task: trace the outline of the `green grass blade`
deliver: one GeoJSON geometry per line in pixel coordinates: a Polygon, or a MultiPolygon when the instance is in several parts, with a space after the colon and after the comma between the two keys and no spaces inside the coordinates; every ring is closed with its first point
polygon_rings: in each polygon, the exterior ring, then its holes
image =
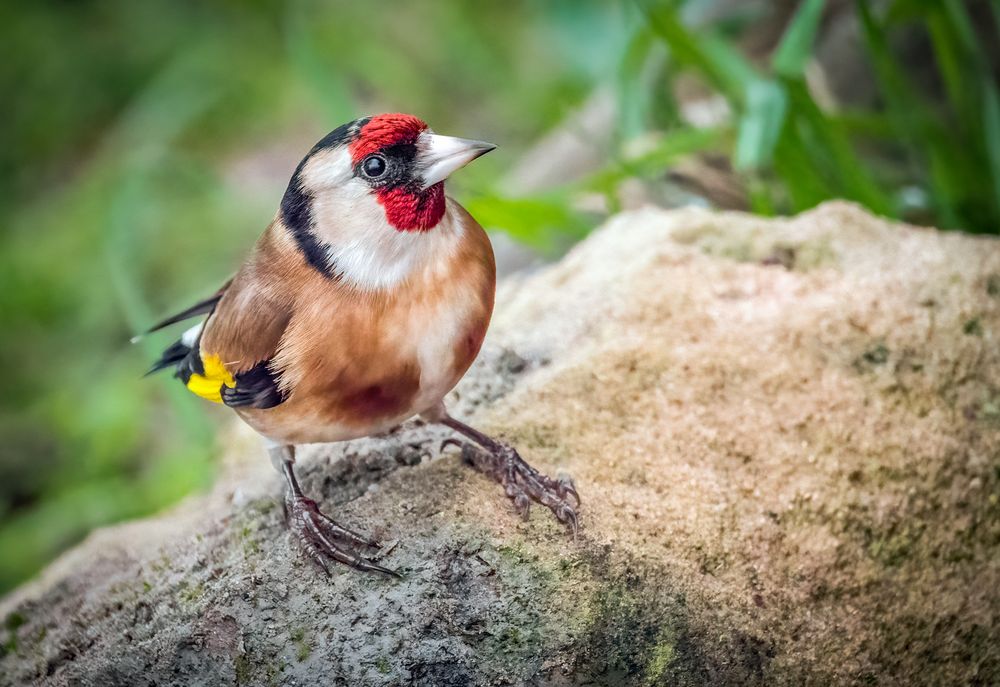
{"type": "Polygon", "coordinates": [[[617,161],[614,165],[593,175],[580,185],[582,189],[606,193],[613,192],[618,183],[630,177],[650,178],[662,175],[664,169],[681,157],[701,152],[719,149],[731,139],[729,127],[707,128],[685,127],[671,131],[651,149],[636,157],[617,161]]]}
{"type": "Polygon", "coordinates": [[[979,48],[972,22],[961,0],[941,0],[942,7],[955,33],[956,37],[967,54],[976,59],[983,55],[979,48]]]}
{"type": "Polygon", "coordinates": [[[862,35],[873,64],[876,77],[881,89],[888,115],[894,123],[909,160],[911,171],[919,178],[925,174],[935,206],[946,221],[956,222],[959,214],[955,206],[955,185],[947,161],[952,157],[946,150],[954,139],[947,126],[933,120],[928,113],[932,111],[919,95],[919,91],[910,83],[889,47],[887,33],[876,21],[868,0],[856,0],[862,35]]]}
{"type": "Polygon", "coordinates": [[[825,0],[803,0],[788,27],[784,33],[772,60],[772,68],[776,74],[789,78],[801,76],[811,55],[817,31],[819,27],[825,5],[825,0]]]}
{"type": "Polygon", "coordinates": [[[615,84],[618,103],[617,133],[620,140],[627,141],[639,135],[646,129],[648,122],[648,115],[652,89],[647,86],[647,69],[654,38],[645,27],[641,27],[633,35],[626,46],[619,67],[615,84]]]}
{"type": "Polygon", "coordinates": [[[941,4],[933,6],[925,12],[925,19],[933,48],[937,65],[942,77],[950,104],[960,126],[957,133],[970,144],[979,137],[982,92],[979,87],[984,66],[982,56],[969,17],[961,3],[950,0],[943,0],[941,4]]]}
{"type": "Polygon", "coordinates": [[[825,169],[833,186],[830,190],[831,195],[840,195],[861,203],[878,213],[891,216],[894,204],[874,179],[865,162],[859,158],[848,135],[835,118],[827,115],[816,105],[803,80],[794,80],[786,83],[791,103],[791,108],[795,113],[800,130],[808,134],[805,140],[811,147],[814,166],[825,169]]]}
{"type": "Polygon", "coordinates": [[[987,157],[992,178],[993,197],[995,210],[1000,214],[1000,94],[996,85],[993,81],[986,79],[984,87],[983,123],[987,157]]]}
{"type": "Polygon", "coordinates": [[[684,24],[673,2],[649,0],[636,0],[646,17],[649,26],[668,46],[675,61],[693,68],[706,79],[732,103],[742,103],[745,83],[758,77],[757,71],[737,50],[709,30],[701,30],[696,34],[684,24]]]}
{"type": "Polygon", "coordinates": [[[787,206],[789,210],[796,212],[808,209],[831,197],[831,182],[824,176],[822,167],[816,164],[814,156],[810,155],[797,122],[789,121],[775,149],[774,164],[775,173],[782,181],[787,191],[787,206]]]}
{"type": "Polygon", "coordinates": [[[734,158],[734,167],[740,171],[759,170],[771,164],[774,150],[783,127],[788,106],[788,99],[786,91],[782,84],[772,80],[754,80],[747,85],[746,109],[740,120],[739,129],[734,158]]]}
{"type": "Polygon", "coordinates": [[[873,65],[889,115],[896,123],[898,134],[914,141],[920,139],[914,119],[919,109],[910,95],[914,92],[898,68],[887,42],[886,34],[877,23],[867,0],[855,0],[864,41],[873,65]]]}

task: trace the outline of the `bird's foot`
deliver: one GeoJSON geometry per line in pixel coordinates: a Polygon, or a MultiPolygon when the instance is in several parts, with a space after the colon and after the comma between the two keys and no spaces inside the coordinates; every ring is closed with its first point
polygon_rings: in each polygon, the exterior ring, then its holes
{"type": "Polygon", "coordinates": [[[372,571],[400,577],[397,572],[379,565],[371,560],[360,555],[350,546],[341,544],[345,541],[354,546],[373,548],[379,548],[378,543],[340,525],[321,511],[315,501],[303,496],[289,493],[285,500],[285,508],[289,526],[300,542],[308,556],[329,575],[328,560],[333,560],[363,571],[372,571]]]}
{"type": "Polygon", "coordinates": [[[580,498],[571,478],[564,476],[554,479],[540,472],[527,463],[511,445],[491,439],[487,445],[481,446],[448,438],[441,446],[451,444],[460,448],[463,461],[479,471],[491,477],[504,486],[506,495],[510,498],[519,514],[527,520],[533,501],[550,509],[559,521],[571,527],[575,538],[578,528],[577,508],[580,504],[580,498]],[[569,496],[574,500],[575,506],[569,503],[569,496]]]}

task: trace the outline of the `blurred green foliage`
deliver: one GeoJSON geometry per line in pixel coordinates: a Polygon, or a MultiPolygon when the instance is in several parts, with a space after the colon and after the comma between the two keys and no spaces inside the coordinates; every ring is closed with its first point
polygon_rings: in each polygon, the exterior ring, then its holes
{"type": "MultiPolygon", "coordinates": [[[[600,3],[217,2],[131,1],[6,3],[0,8],[0,80],[6,105],[0,109],[0,212],[4,221],[0,255],[0,310],[5,314],[0,360],[0,590],[8,588],[97,525],[158,510],[212,480],[214,422],[227,416],[167,378],[143,379],[142,372],[177,331],[129,347],[128,338],[160,316],[210,292],[229,276],[273,215],[295,162],[322,135],[344,121],[375,111],[415,111],[439,130],[497,140],[506,144],[465,176],[470,189],[497,175],[519,147],[548,130],[587,95],[625,29],[618,9],[600,3]],[[277,156],[287,168],[267,171],[263,183],[254,176],[254,165],[268,167],[267,152],[278,146],[277,156]],[[254,151],[265,150],[264,163],[253,163],[254,151]]],[[[564,214],[542,220],[563,224],[564,214]]]]}
{"type": "Polygon", "coordinates": [[[364,113],[406,110],[420,115],[440,131],[496,141],[502,148],[458,175],[452,189],[481,221],[541,249],[581,236],[596,220],[574,209],[581,194],[599,194],[614,211],[624,178],[660,183],[674,160],[697,152],[728,155],[757,212],[794,212],[831,197],[848,197],[881,212],[973,231],[998,231],[1000,215],[1000,96],[981,35],[997,37],[1000,17],[988,27],[972,22],[961,0],[857,3],[856,10],[880,96],[876,107],[849,110],[818,104],[807,77],[826,2],[803,0],[767,61],[748,59],[739,46],[755,14],[712,15],[717,0],[605,2],[590,0],[404,3],[303,0],[42,2],[0,6],[0,82],[6,106],[0,109],[0,304],[5,332],[0,350],[0,591],[17,583],[96,525],[156,511],[211,482],[217,422],[226,412],[196,399],[165,377],[145,380],[140,374],[176,331],[130,346],[127,339],[157,317],[207,294],[227,278],[272,216],[296,159],[329,129],[364,113]],[[529,197],[508,197],[496,181],[520,154],[599,91],[613,92],[616,110],[606,164],[580,179],[529,197]],[[916,82],[892,47],[894,31],[922,30],[932,45],[942,88],[916,82]],[[705,128],[687,122],[676,94],[684,77],[723,97],[732,116],[705,128]]]}
{"type": "Polygon", "coordinates": [[[761,213],[800,211],[831,197],[852,199],[884,215],[924,220],[942,227],[988,233],[1000,232],[1000,101],[996,71],[984,48],[1000,43],[1000,3],[990,2],[994,22],[976,27],[965,4],[986,8],[985,3],[964,3],[960,0],[899,0],[877,3],[872,0],[856,0],[854,4],[880,97],[876,107],[846,111],[821,107],[807,83],[806,70],[812,58],[814,41],[827,3],[823,0],[801,0],[767,64],[753,64],[735,48],[734,37],[740,26],[690,26],[683,11],[698,3],[658,0],[639,0],[650,29],[669,47],[672,69],[693,71],[724,98],[734,113],[732,159],[750,189],[752,208],[761,213]],[[911,67],[891,48],[894,35],[916,29],[930,38],[937,75],[944,91],[910,76],[911,67]]]}

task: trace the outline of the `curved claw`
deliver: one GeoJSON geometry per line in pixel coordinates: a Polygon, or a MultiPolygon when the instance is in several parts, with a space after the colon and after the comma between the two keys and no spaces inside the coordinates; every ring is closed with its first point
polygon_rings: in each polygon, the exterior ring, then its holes
{"type": "Polygon", "coordinates": [[[564,524],[569,526],[573,533],[574,541],[578,539],[578,518],[575,510],[567,504],[564,503],[557,511],[554,507],[553,511],[557,519],[564,524]]]}
{"type": "Polygon", "coordinates": [[[398,572],[382,566],[360,555],[351,549],[339,546],[332,540],[339,539],[346,540],[358,545],[378,547],[377,543],[340,525],[320,511],[315,501],[301,496],[290,496],[286,501],[286,509],[289,514],[289,523],[292,530],[298,537],[309,557],[323,569],[326,574],[331,575],[326,561],[330,559],[363,571],[377,572],[401,578],[398,572]]]}
{"type": "Polygon", "coordinates": [[[574,499],[578,508],[582,503],[580,496],[571,477],[565,473],[557,476],[557,482],[559,485],[561,496],[571,495],[574,499]]]}
{"type": "Polygon", "coordinates": [[[513,503],[515,509],[524,519],[528,519],[532,502],[536,502],[548,508],[558,520],[571,528],[576,539],[579,527],[575,508],[567,500],[571,495],[577,508],[581,501],[572,479],[564,475],[553,479],[541,473],[524,461],[514,448],[507,444],[490,440],[490,444],[475,447],[448,438],[442,445],[453,444],[462,447],[463,459],[472,466],[490,476],[504,486],[504,491],[513,503]]]}
{"type": "Polygon", "coordinates": [[[328,579],[330,576],[330,571],[322,555],[316,547],[310,543],[306,543],[304,546],[306,553],[311,560],[320,567],[328,579]]]}

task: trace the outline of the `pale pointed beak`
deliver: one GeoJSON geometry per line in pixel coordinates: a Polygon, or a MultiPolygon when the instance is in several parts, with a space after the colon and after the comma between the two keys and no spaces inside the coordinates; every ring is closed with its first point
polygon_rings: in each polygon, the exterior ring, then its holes
{"type": "Polygon", "coordinates": [[[440,135],[424,132],[419,136],[416,167],[422,181],[423,190],[445,179],[452,173],[472,161],[496,148],[494,144],[480,141],[440,135]]]}

